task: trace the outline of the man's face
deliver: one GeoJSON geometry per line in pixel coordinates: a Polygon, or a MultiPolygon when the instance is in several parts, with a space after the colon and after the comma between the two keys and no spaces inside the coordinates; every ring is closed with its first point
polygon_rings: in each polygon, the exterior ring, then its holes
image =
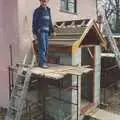
{"type": "Polygon", "coordinates": [[[49,0],[40,0],[41,5],[47,5],[48,1],[49,0]]]}

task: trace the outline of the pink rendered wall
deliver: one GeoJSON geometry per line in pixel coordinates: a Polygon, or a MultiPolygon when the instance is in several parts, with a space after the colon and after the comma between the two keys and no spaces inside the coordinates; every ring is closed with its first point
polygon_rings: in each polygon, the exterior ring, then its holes
{"type": "Polygon", "coordinates": [[[71,14],[64,12],[60,12],[60,0],[49,0],[49,5],[51,8],[51,9],[53,20],[54,21],[70,20],[79,19],[89,19],[93,18],[91,19],[95,19],[97,18],[96,11],[97,13],[96,8],[96,0],[77,0],[77,14],[71,14]]]}
{"type": "Polygon", "coordinates": [[[13,59],[14,59],[18,56],[16,56],[18,53],[18,44],[17,27],[17,8],[16,10],[17,6],[17,0],[10,0],[12,1],[4,0],[0,0],[0,106],[6,106],[8,102],[8,92],[9,94],[8,89],[8,70],[7,68],[10,63],[9,50],[9,44],[12,44],[13,46],[13,57],[14,55],[13,59]]]}

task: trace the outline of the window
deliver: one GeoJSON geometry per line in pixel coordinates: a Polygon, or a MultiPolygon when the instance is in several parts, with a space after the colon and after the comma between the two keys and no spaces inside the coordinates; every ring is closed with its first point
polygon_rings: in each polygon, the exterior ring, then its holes
{"type": "Polygon", "coordinates": [[[76,13],[77,11],[77,5],[76,0],[61,0],[61,10],[66,11],[73,13],[76,13]]]}

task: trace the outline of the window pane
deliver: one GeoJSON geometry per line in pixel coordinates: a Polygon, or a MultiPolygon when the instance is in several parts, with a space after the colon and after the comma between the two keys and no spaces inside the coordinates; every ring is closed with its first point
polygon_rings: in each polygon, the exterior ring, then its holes
{"type": "Polygon", "coordinates": [[[71,12],[75,12],[75,8],[74,3],[69,2],[68,5],[68,10],[71,12]]]}
{"type": "Polygon", "coordinates": [[[61,8],[62,10],[66,10],[66,0],[61,0],[61,8]]]}
{"type": "Polygon", "coordinates": [[[70,2],[74,3],[76,1],[74,0],[68,0],[68,2],[70,2]]]}
{"type": "Polygon", "coordinates": [[[76,0],[61,0],[61,9],[64,10],[74,13],[76,12],[76,0]]]}

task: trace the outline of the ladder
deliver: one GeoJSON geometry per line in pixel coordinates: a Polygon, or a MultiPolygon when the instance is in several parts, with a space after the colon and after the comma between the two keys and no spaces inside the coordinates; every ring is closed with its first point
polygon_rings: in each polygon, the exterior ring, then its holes
{"type": "MultiPolygon", "coordinates": [[[[33,45],[28,51],[25,56],[23,61],[22,64],[18,64],[18,67],[16,75],[16,79],[12,90],[11,96],[8,107],[7,112],[5,119],[6,120],[20,120],[22,116],[23,110],[25,103],[26,98],[31,79],[31,68],[35,65],[36,61],[36,57],[33,49],[33,45]]],[[[38,114],[37,117],[39,118],[38,114]]],[[[35,114],[34,117],[36,117],[35,114]]]]}
{"type": "Polygon", "coordinates": [[[116,41],[113,37],[112,32],[109,25],[108,20],[106,18],[105,14],[102,14],[105,12],[101,12],[101,14],[103,18],[104,21],[103,28],[105,36],[107,37],[110,44],[112,50],[115,55],[116,60],[119,68],[120,68],[120,52],[117,46],[116,41]]]}
{"type": "Polygon", "coordinates": [[[25,56],[23,61],[22,64],[18,64],[18,67],[15,80],[11,95],[11,96],[8,107],[7,112],[5,119],[6,120],[20,120],[23,112],[23,110],[25,103],[26,98],[31,79],[31,68],[35,65],[36,59],[35,54],[33,48],[34,47],[31,47],[28,52],[25,56]]]}
{"type": "Polygon", "coordinates": [[[31,76],[31,72],[30,69],[31,71],[30,67],[25,74],[23,74],[22,69],[18,69],[18,72],[16,76],[16,80],[12,91],[11,97],[9,102],[7,114],[5,118],[5,120],[20,120],[22,113],[23,108],[25,103],[25,99],[27,94],[29,85],[30,83],[31,76]]]}

